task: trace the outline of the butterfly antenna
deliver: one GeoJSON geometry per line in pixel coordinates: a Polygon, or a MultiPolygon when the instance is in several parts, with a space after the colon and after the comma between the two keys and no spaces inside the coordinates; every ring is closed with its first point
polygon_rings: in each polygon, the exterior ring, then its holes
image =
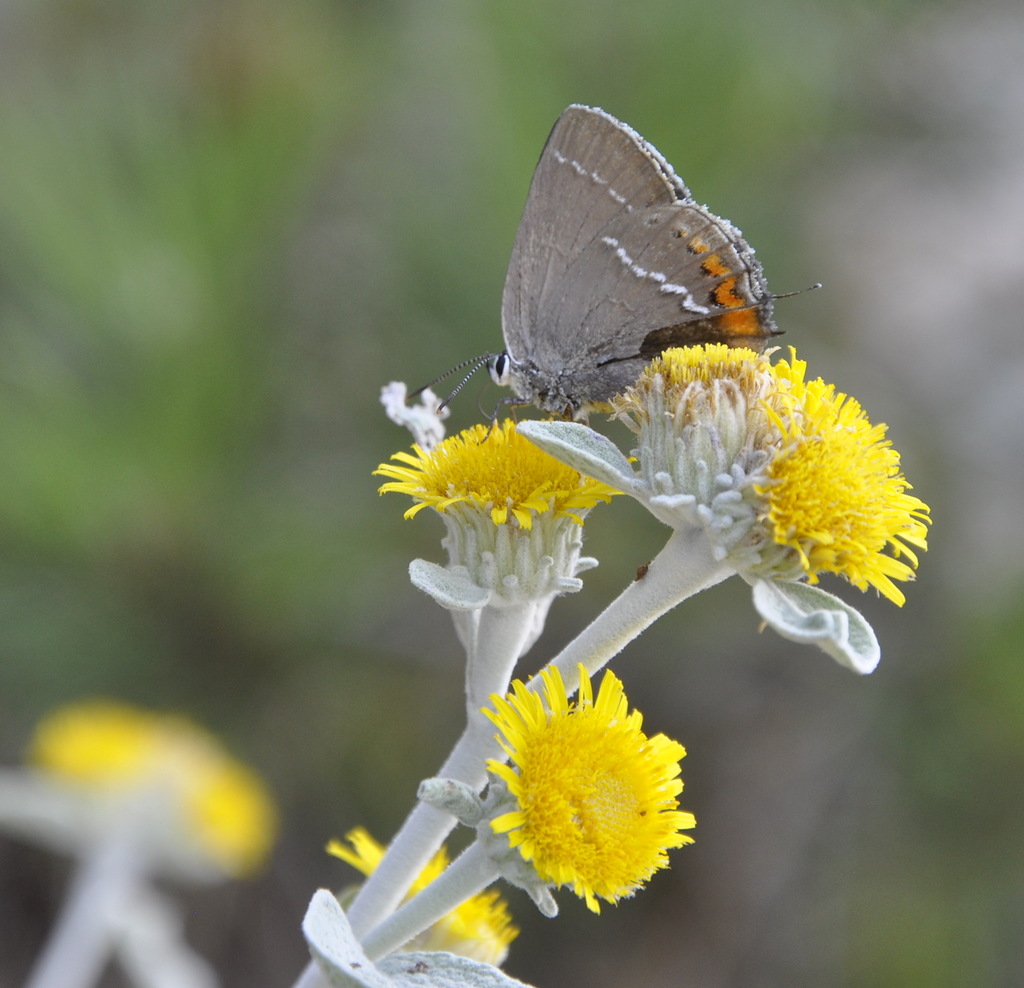
{"type": "Polygon", "coordinates": [[[449,377],[453,373],[466,367],[472,365],[469,372],[438,407],[438,411],[444,408],[461,390],[477,370],[495,355],[489,353],[463,361],[455,365],[434,379],[408,394],[407,398],[414,398],[427,389],[449,377]]]}
{"type": "MultiPolygon", "coordinates": [[[[800,295],[804,293],[822,288],[822,283],[818,282],[804,289],[796,290],[784,293],[771,293],[770,297],[773,302],[778,299],[788,298],[800,295]]],[[[773,329],[770,335],[774,337],[784,335],[784,330],[773,329]]]]}
{"type": "MultiPolygon", "coordinates": [[[[438,412],[447,407],[450,403],[464,387],[480,367],[484,366],[493,358],[493,354],[487,354],[475,359],[470,370],[458,384],[438,406],[438,412]]],[[[465,363],[460,366],[466,366],[465,363]]]]}
{"type": "Polygon", "coordinates": [[[772,300],[773,300],[797,296],[804,293],[822,288],[824,286],[820,282],[812,285],[804,289],[771,295],[772,300]]]}

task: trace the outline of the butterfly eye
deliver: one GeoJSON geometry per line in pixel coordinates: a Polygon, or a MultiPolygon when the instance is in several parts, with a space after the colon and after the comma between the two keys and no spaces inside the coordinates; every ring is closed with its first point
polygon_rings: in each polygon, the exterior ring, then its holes
{"type": "Polygon", "coordinates": [[[507,352],[503,352],[496,354],[488,364],[488,369],[493,381],[500,386],[505,387],[509,386],[510,378],[511,361],[507,352]]]}

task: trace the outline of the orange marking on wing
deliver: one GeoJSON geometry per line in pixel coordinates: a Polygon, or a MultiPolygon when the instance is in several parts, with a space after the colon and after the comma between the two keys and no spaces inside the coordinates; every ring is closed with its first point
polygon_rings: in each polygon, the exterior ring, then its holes
{"type": "Polygon", "coordinates": [[[687,247],[690,252],[696,254],[701,254],[705,253],[710,249],[709,245],[698,237],[694,237],[687,243],[687,247]]]}
{"type": "Polygon", "coordinates": [[[760,323],[758,313],[756,309],[747,308],[740,311],[725,313],[716,320],[724,335],[734,337],[764,337],[766,334],[760,323]]]}
{"type": "Polygon", "coordinates": [[[701,264],[701,268],[709,277],[721,277],[730,274],[730,268],[724,264],[718,254],[716,253],[710,255],[703,260],[701,264]]]}
{"type": "Polygon", "coordinates": [[[737,291],[737,283],[735,277],[728,277],[716,287],[712,293],[715,303],[725,308],[734,308],[746,304],[746,300],[737,291]]]}

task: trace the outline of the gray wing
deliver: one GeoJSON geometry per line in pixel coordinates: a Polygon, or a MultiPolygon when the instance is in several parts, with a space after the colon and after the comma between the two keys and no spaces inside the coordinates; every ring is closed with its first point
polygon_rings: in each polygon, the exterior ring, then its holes
{"type": "MultiPolygon", "coordinates": [[[[688,190],[662,156],[635,131],[602,110],[573,104],[557,119],[536,168],[512,252],[503,295],[503,328],[507,351],[517,361],[540,359],[536,329],[560,301],[556,296],[568,289],[567,271],[608,222],[639,209],[690,199],[688,190]]],[[[554,354],[543,353],[543,361],[549,361],[554,354]]],[[[552,327],[542,326],[546,338],[552,327]]]]}
{"type": "Polygon", "coordinates": [[[761,349],[772,332],[771,305],[759,263],[738,229],[692,201],[681,201],[639,210],[609,220],[578,252],[564,272],[564,291],[542,295],[535,316],[545,328],[544,340],[534,342],[532,362],[558,375],[562,389],[576,405],[604,401],[634,382],[645,362],[668,347],[715,342],[761,349]]]}

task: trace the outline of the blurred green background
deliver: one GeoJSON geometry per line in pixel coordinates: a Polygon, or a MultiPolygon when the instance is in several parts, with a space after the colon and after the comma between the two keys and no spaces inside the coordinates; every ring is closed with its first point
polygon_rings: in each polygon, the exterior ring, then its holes
{"type": "MultiPolygon", "coordinates": [[[[697,839],[644,892],[595,918],[565,892],[559,920],[543,920],[518,891],[509,896],[523,931],[506,969],[537,986],[1007,986],[1024,984],[1024,666],[1020,655],[1024,376],[1020,295],[1024,280],[1024,11],[1018,3],[832,2],[486,2],[21,0],[0,13],[0,758],[17,764],[35,721],[54,704],[98,694],[185,712],[218,733],[268,780],[282,808],[284,833],[271,866],[258,880],[184,895],[190,939],[234,988],[288,985],[306,959],[298,924],[313,889],[351,881],[351,870],[322,854],[324,841],[362,823],[386,841],[455,737],[461,709],[461,656],[446,616],[406,581],[410,558],[442,559],[436,519],[403,520],[400,497],[378,498],[371,470],[410,440],[379,411],[378,387],[394,377],[418,385],[462,359],[500,347],[500,296],[509,252],[535,161],[556,115],[573,100],[604,106],[656,143],[702,201],[743,227],[777,292],[826,286],[778,303],[777,321],[813,371],[862,399],[873,419],[887,421],[909,478],[934,511],[932,546],[904,608],[828,583],[872,619],[884,647],[881,668],[864,680],[759,628],[746,587],[733,580],[666,617],[613,664],[648,725],[686,744],[684,807],[698,815],[697,839]]],[[[526,665],[535,669],[619,591],[666,537],[653,519],[623,499],[587,521],[588,550],[602,560],[581,594],[560,601],[526,665]]],[[[0,843],[0,986],[17,986],[55,918],[68,864],[6,840],[0,843]]],[[[476,380],[455,405],[455,428],[477,421],[496,396],[476,380]]]]}

